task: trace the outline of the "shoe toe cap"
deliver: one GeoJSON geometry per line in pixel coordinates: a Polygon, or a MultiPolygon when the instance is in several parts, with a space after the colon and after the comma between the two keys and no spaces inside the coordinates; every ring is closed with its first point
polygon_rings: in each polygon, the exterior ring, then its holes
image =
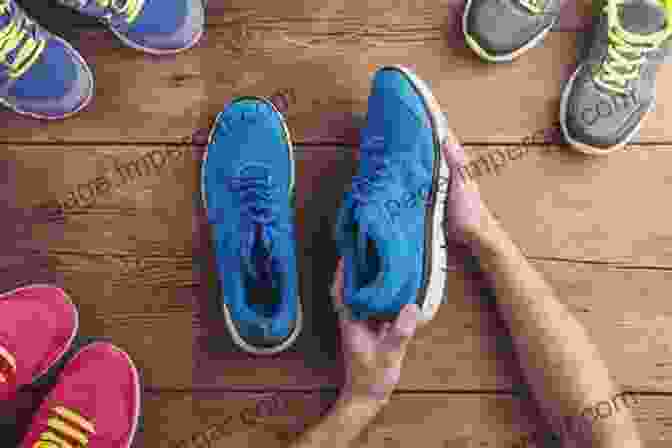
{"type": "Polygon", "coordinates": [[[173,0],[168,8],[165,3],[158,0],[145,0],[145,4],[139,17],[128,30],[122,33],[122,39],[127,39],[133,46],[151,53],[175,53],[186,49],[196,44],[202,35],[204,30],[205,15],[202,0],[173,0]]]}
{"type": "Polygon", "coordinates": [[[627,97],[611,98],[598,90],[590,79],[588,71],[580,72],[571,88],[567,101],[565,122],[570,139],[594,147],[604,149],[617,145],[625,139],[639,123],[646,109],[645,105],[636,105],[632,99],[627,97]]]}
{"type": "Polygon", "coordinates": [[[9,104],[19,112],[32,115],[38,118],[51,119],[63,118],[78,111],[87,105],[93,95],[94,83],[92,73],[84,61],[74,48],[60,38],[52,37],[36,62],[22,77],[9,88],[8,92],[9,104]]]}
{"type": "Polygon", "coordinates": [[[544,29],[545,22],[532,17],[514,16],[509,9],[499,2],[491,1],[474,1],[469,9],[466,22],[466,32],[478,45],[483,50],[492,56],[504,56],[514,52],[525,45],[544,29]]]}
{"type": "Polygon", "coordinates": [[[93,426],[95,432],[88,435],[90,445],[105,447],[130,446],[136,431],[140,412],[141,391],[138,372],[127,354],[111,344],[104,342],[95,342],[82,348],[68,361],[59,375],[57,383],[42,403],[24,440],[21,447],[33,447],[47,427],[45,423],[53,416],[53,409],[58,406],[77,413],[93,426]]]}

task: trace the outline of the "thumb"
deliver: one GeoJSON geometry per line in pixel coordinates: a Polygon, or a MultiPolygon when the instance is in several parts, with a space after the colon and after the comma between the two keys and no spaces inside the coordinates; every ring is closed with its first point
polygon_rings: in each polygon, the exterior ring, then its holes
{"type": "Polygon", "coordinates": [[[388,343],[394,348],[404,351],[414,334],[418,325],[420,314],[419,307],[415,304],[406,304],[403,308],[389,331],[386,338],[388,343]]]}
{"type": "Polygon", "coordinates": [[[450,129],[442,144],[442,149],[449,165],[454,166],[465,166],[469,161],[463,147],[460,143],[458,139],[450,129]]]}
{"type": "Polygon", "coordinates": [[[337,308],[341,306],[343,302],[342,294],[343,286],[343,280],[344,274],[343,269],[344,265],[342,257],[340,258],[334,275],[334,279],[331,287],[330,292],[334,306],[337,308]]]}

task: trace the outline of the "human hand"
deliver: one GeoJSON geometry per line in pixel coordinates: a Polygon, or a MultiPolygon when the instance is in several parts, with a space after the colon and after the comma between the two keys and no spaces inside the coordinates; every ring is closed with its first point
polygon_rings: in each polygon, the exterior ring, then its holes
{"type": "Polygon", "coordinates": [[[463,148],[453,133],[449,131],[448,136],[441,147],[450,170],[450,175],[445,187],[446,201],[446,214],[444,226],[448,243],[459,246],[469,246],[478,239],[492,222],[492,216],[482,200],[477,183],[471,179],[468,171],[469,159],[465,153],[463,148]]]}
{"type": "Polygon", "coordinates": [[[346,375],[346,381],[341,396],[353,399],[361,403],[368,403],[379,409],[389,402],[392,392],[399,382],[402,364],[409,343],[416,330],[419,318],[419,307],[415,304],[405,305],[395,322],[354,321],[350,319],[348,311],[343,302],[343,260],[340,258],[331,291],[334,307],[338,311],[346,375]],[[377,329],[371,327],[377,323],[377,329]]]}

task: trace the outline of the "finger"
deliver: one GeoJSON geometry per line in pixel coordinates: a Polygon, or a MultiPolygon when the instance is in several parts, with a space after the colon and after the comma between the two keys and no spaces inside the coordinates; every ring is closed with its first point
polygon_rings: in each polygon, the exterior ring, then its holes
{"type": "Polygon", "coordinates": [[[339,258],[330,293],[334,310],[337,312],[339,323],[343,328],[352,326],[353,322],[351,317],[349,308],[344,303],[343,298],[344,266],[343,259],[339,258]]]}
{"type": "Polygon", "coordinates": [[[342,258],[340,258],[334,275],[334,281],[333,281],[330,293],[332,298],[335,309],[340,308],[343,304],[343,299],[342,295],[343,291],[343,280],[344,276],[343,269],[344,264],[342,258]]]}
{"type": "MultiPolygon", "coordinates": [[[[466,263],[472,254],[472,250],[467,246],[451,240],[446,241],[446,270],[453,272],[460,271],[467,272],[471,272],[471,265],[467,265],[466,263]]],[[[449,230],[445,229],[443,230],[446,232],[449,230]]]]}
{"type": "Polygon", "coordinates": [[[419,322],[420,312],[419,307],[415,304],[407,304],[402,309],[399,315],[395,321],[391,326],[386,337],[386,341],[393,347],[397,349],[405,350],[408,344],[412,338],[415,332],[419,322]]]}
{"type": "Polygon", "coordinates": [[[466,165],[469,161],[464,149],[457,138],[451,130],[448,130],[447,136],[442,143],[442,149],[447,160],[451,166],[451,164],[466,165]]]}
{"type": "Polygon", "coordinates": [[[442,150],[451,175],[448,184],[447,191],[451,191],[454,184],[466,184],[472,182],[473,180],[469,170],[470,158],[465,152],[463,147],[451,131],[450,130],[442,145],[442,150]]]}
{"type": "Polygon", "coordinates": [[[392,323],[390,322],[383,322],[380,326],[378,330],[378,333],[377,337],[379,341],[383,340],[388,336],[389,332],[392,327],[392,323]]]}

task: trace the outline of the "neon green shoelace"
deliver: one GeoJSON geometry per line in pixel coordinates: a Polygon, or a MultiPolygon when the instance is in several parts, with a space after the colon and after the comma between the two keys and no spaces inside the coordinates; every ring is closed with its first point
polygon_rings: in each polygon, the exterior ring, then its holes
{"type": "Polygon", "coordinates": [[[132,23],[138,16],[142,8],[143,4],[143,0],[126,0],[126,1],[123,7],[119,7],[116,0],[95,0],[98,5],[102,8],[107,8],[112,10],[116,13],[125,16],[128,24],[132,23]]]}
{"type": "MultiPolygon", "coordinates": [[[[8,74],[10,78],[18,78],[28,71],[36,61],[46,46],[46,41],[42,40],[37,40],[26,34],[30,33],[14,19],[0,29],[0,64],[8,66],[8,74]],[[7,56],[14,50],[17,50],[13,61],[10,63],[7,56]]],[[[0,0],[0,15],[9,14],[10,5],[7,0],[0,0]]],[[[28,18],[24,25],[32,24],[28,18]]]]}
{"type": "Polygon", "coordinates": [[[521,5],[522,5],[534,14],[540,14],[543,12],[544,2],[543,0],[518,0],[521,5]]]}
{"type": "Polygon", "coordinates": [[[597,84],[611,92],[619,94],[627,94],[630,89],[626,88],[628,81],[634,80],[638,78],[641,65],[647,59],[642,55],[649,51],[657,49],[672,33],[672,0],[664,0],[667,16],[665,29],[651,34],[643,35],[629,32],[622,27],[619,17],[618,5],[624,0],[609,0],[604,9],[608,16],[608,24],[609,28],[608,35],[608,56],[593,77],[597,84]]]}

